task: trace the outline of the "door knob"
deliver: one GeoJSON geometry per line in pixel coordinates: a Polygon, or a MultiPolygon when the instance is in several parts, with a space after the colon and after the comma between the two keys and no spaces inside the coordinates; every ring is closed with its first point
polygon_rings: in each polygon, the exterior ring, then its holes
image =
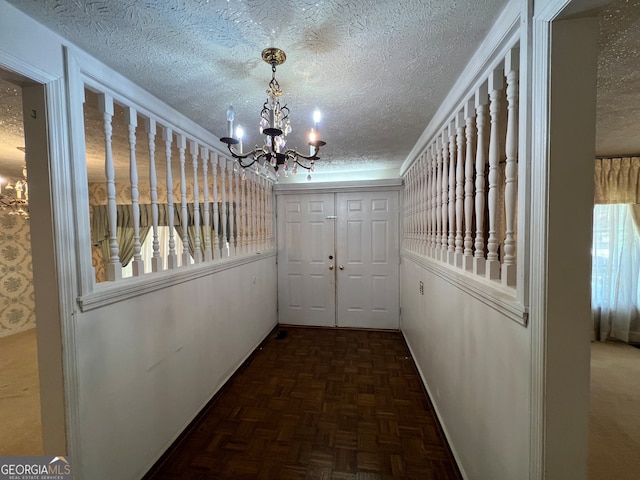
{"type": "Polygon", "coordinates": [[[334,265],[329,265],[329,270],[333,270],[334,269],[334,265]]]}
{"type": "Polygon", "coordinates": [[[339,268],[340,270],[344,270],[344,266],[342,265],[340,265],[339,268]]]}

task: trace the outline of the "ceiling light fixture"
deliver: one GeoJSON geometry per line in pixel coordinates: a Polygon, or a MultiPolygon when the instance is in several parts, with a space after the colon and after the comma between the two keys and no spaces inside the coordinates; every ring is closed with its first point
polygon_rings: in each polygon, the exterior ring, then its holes
{"type": "MultiPolygon", "coordinates": [[[[0,209],[5,210],[9,210],[9,215],[20,215],[29,218],[28,199],[27,168],[26,169],[26,162],[22,170],[23,178],[14,182],[15,183],[9,182],[3,187],[4,179],[0,177],[0,209]]],[[[25,152],[25,147],[17,147],[20,151],[25,152]]]]}
{"type": "Polygon", "coordinates": [[[277,66],[283,64],[286,60],[285,52],[277,48],[268,48],[262,51],[262,59],[272,67],[272,77],[267,90],[267,98],[261,111],[260,132],[265,135],[264,145],[256,147],[248,153],[243,153],[242,142],[243,131],[239,126],[234,133],[233,125],[235,113],[231,106],[227,109],[228,136],[220,139],[223,143],[227,144],[228,150],[242,168],[246,168],[255,164],[258,171],[261,166],[264,174],[269,177],[271,168],[277,180],[281,169],[286,178],[290,172],[295,175],[299,166],[309,171],[307,179],[311,181],[311,174],[315,168],[315,163],[319,158],[319,149],[327,143],[320,140],[318,127],[321,117],[319,110],[315,110],[313,115],[314,125],[310,132],[308,145],[310,149],[309,155],[304,155],[294,149],[286,149],[286,135],[291,132],[289,116],[289,109],[286,104],[282,107],[279,100],[283,93],[275,76],[277,66]],[[237,146],[235,152],[232,146],[237,146]]]}

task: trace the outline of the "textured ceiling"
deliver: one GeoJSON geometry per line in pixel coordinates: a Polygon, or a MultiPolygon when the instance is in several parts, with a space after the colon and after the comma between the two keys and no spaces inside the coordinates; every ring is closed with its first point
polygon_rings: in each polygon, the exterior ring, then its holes
{"type": "MultiPolygon", "coordinates": [[[[18,8],[142,86],[217,136],[225,136],[227,106],[233,103],[237,122],[249,133],[245,145],[258,143],[257,122],[271,68],[259,58],[264,47],[276,46],[286,51],[287,61],[277,69],[277,77],[291,111],[293,131],[287,145],[303,148],[314,107],[323,110],[322,137],[327,143],[317,167],[317,172],[350,171],[379,169],[381,176],[395,175],[442,100],[506,1],[502,0],[415,0],[403,1],[323,0],[164,0],[8,0],[18,8]]],[[[600,41],[597,149],[600,154],[640,153],[637,121],[640,111],[638,49],[640,42],[640,0],[617,0],[600,14],[600,41]]],[[[21,158],[15,134],[20,129],[16,119],[0,118],[0,155],[21,158]]],[[[15,105],[16,88],[1,82],[3,117],[19,111],[19,102],[15,105]]]]}

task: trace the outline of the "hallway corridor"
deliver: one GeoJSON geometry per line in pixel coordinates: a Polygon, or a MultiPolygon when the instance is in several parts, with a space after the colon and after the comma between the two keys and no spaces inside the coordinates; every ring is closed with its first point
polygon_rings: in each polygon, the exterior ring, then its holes
{"type": "Polygon", "coordinates": [[[452,480],[461,478],[420,380],[403,338],[400,332],[310,328],[280,326],[261,345],[201,414],[171,453],[164,456],[145,478],[149,480],[188,479],[192,480],[291,479],[379,480],[386,479],[452,480]]]}

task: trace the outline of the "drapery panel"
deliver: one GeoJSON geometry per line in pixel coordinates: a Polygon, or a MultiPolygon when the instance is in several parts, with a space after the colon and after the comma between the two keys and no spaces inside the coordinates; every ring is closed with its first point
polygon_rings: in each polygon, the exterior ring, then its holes
{"type": "Polygon", "coordinates": [[[628,342],[640,342],[640,156],[635,156],[598,157],[595,161],[594,186],[594,212],[592,280],[592,309],[594,332],[594,338],[603,341],[613,339],[628,342]]]}

